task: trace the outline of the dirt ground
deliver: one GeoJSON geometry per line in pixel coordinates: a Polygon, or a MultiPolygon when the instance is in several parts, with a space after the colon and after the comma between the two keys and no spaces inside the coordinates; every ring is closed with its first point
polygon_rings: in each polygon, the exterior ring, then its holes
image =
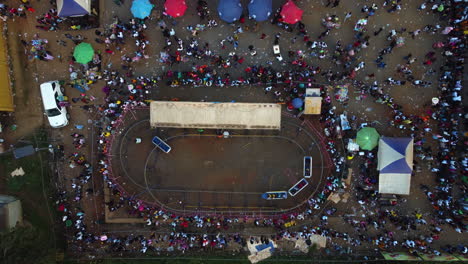
{"type": "MultiPolygon", "coordinates": [[[[40,16],[53,6],[44,1],[31,1],[37,12],[24,19],[17,18],[8,22],[8,41],[13,71],[16,110],[14,116],[6,119],[7,124],[17,124],[17,130],[8,130],[4,133],[7,141],[12,144],[42,125],[49,127],[44,117],[39,92],[39,83],[57,79],[69,80],[71,59],[74,44],[64,37],[65,33],[80,34],[98,51],[102,53],[103,67],[120,71],[120,57],[125,54],[132,54],[136,47],[130,36],[126,36],[126,45],[120,50],[115,49],[115,55],[104,54],[104,46],[95,42],[94,30],[72,31],[66,28],[55,32],[38,31],[35,27],[35,16],[40,16]],[[29,61],[20,40],[30,41],[35,33],[49,41],[48,48],[56,58],[51,61],[29,61]],[[57,40],[65,40],[66,46],[58,45],[57,40]]],[[[422,65],[425,54],[432,50],[431,45],[442,38],[439,34],[422,33],[413,39],[409,33],[425,26],[438,24],[444,27],[444,22],[439,21],[437,15],[430,12],[417,10],[422,0],[403,1],[401,11],[390,14],[380,8],[375,16],[369,18],[367,29],[370,36],[369,47],[358,54],[357,61],[364,61],[366,66],[357,73],[356,79],[369,83],[376,81],[382,83],[389,77],[399,80],[404,78],[396,73],[397,65],[404,63],[403,57],[410,53],[418,59],[411,67],[416,78],[436,84],[438,74],[430,74],[430,69],[438,70],[443,59],[437,52],[437,61],[430,66],[422,65]],[[393,50],[391,54],[385,56],[386,68],[377,68],[375,61],[379,51],[390,44],[386,37],[392,29],[399,30],[406,29],[404,46],[393,50]],[[384,28],[380,35],[371,34],[380,28],[384,28]],[[375,78],[367,79],[369,74],[375,74],[375,78]]],[[[218,69],[222,73],[229,71],[232,76],[240,76],[247,65],[270,63],[275,70],[284,70],[290,68],[290,64],[277,62],[272,55],[272,47],[275,33],[281,32],[280,44],[283,57],[287,58],[287,51],[307,50],[300,37],[293,43],[296,36],[266,22],[255,25],[253,21],[247,20],[245,33],[239,34],[239,47],[235,52],[246,59],[243,65],[228,70],[218,69]],[[247,47],[252,44],[257,48],[258,56],[250,57],[247,47]],[[262,33],[268,36],[264,39],[259,39],[262,33]]],[[[305,11],[303,21],[314,41],[325,29],[321,24],[321,19],[329,15],[337,15],[343,20],[346,13],[352,12],[352,17],[344,22],[340,29],[333,29],[324,40],[332,53],[337,40],[346,45],[354,43],[354,23],[365,16],[359,9],[369,1],[342,1],[338,8],[325,8],[325,1],[301,0],[296,3],[305,11]]],[[[50,138],[64,143],[66,156],[76,151],[69,135],[75,132],[87,135],[87,146],[80,150],[94,165],[97,160],[94,140],[97,133],[96,107],[103,103],[102,82],[97,82],[87,94],[97,99],[88,104],[91,110],[85,111],[82,102],[70,106],[71,122],[67,128],[50,130],[50,138]],[[84,125],[82,130],[76,129],[75,125],[84,125]]],[[[182,100],[207,101],[275,102],[272,94],[264,94],[263,87],[171,87],[162,85],[151,91],[152,100],[169,100],[176,97],[182,100]]],[[[409,132],[389,128],[388,123],[390,115],[386,106],[375,102],[373,98],[357,98],[358,92],[352,85],[349,90],[350,98],[347,106],[333,100],[339,114],[344,110],[351,116],[357,116],[354,125],[375,121],[377,130],[384,136],[408,136],[409,132]]],[[[160,0],[147,22],[148,26],[147,33],[150,42],[148,46],[150,58],[134,64],[135,75],[157,76],[170,68],[158,61],[165,42],[160,30],[156,24],[163,8],[160,0]]],[[[402,86],[385,86],[384,90],[389,93],[407,114],[424,114],[424,107],[437,92],[436,85],[423,88],[407,84],[402,86]]],[[[96,223],[103,218],[103,201],[102,180],[96,172],[92,182],[84,187],[93,189],[92,193],[84,197],[80,205],[87,214],[87,223],[90,230],[111,232],[121,227],[96,223]]],[[[418,188],[421,183],[434,184],[435,177],[427,168],[428,164],[422,163],[422,170],[412,178],[411,195],[406,203],[396,206],[398,210],[411,214],[416,210],[423,211],[426,217],[432,212],[423,192],[418,188]]],[[[228,36],[232,36],[237,26],[218,21],[219,27],[202,32],[196,37],[202,45],[206,42],[218,53],[225,56],[233,50],[232,45],[222,50],[219,42],[228,36]]],[[[129,8],[131,1],[126,0],[124,6],[118,7],[111,1],[101,1],[101,30],[109,26],[114,15],[127,22],[131,15],[129,8]]],[[[191,37],[185,27],[199,23],[194,6],[189,6],[185,16],[172,21],[177,34],[187,43],[191,37]]],[[[369,212],[359,204],[352,192],[349,200],[336,205],[341,214],[363,215],[369,212]]],[[[59,170],[60,184],[70,189],[71,180],[81,171],[69,169],[66,163],[59,170]]],[[[331,60],[306,56],[307,63],[337,72],[342,67],[333,64],[331,60]]],[[[463,242],[463,238],[448,228],[445,235],[434,244],[440,245],[463,242]]],[[[358,235],[339,218],[332,218],[329,224],[337,230],[358,235]]],[[[193,59],[189,63],[177,64],[170,70],[187,70],[204,63],[193,59]]],[[[201,198],[179,196],[166,201],[174,206],[182,199],[196,201],[201,198]]],[[[229,197],[210,196],[206,200],[217,200],[219,205],[229,204],[229,197]]],[[[67,86],[66,93],[70,98],[78,97],[79,91],[67,86]]],[[[297,171],[300,166],[295,157],[291,164],[281,165],[297,171]]],[[[362,179],[354,176],[350,189],[361,184],[362,179]]],[[[350,165],[355,168],[364,160],[357,158],[350,165]]],[[[328,84],[323,76],[317,76],[317,83],[328,84]]],[[[126,186],[136,194],[140,194],[142,189],[126,186]]],[[[215,3],[210,8],[212,15],[217,19],[215,3]]],[[[177,175],[187,174],[188,168],[181,168],[177,175]]],[[[428,230],[419,230],[411,235],[426,234],[428,230]]],[[[166,161],[169,167],[174,166],[175,159],[166,161]]],[[[276,9],[283,1],[273,1],[276,9]]],[[[18,1],[8,0],[9,4],[16,6],[18,1]]],[[[134,225],[126,229],[129,233],[133,233],[134,225]]],[[[279,181],[278,187],[286,186],[286,182],[279,181]]],[[[151,145],[146,145],[145,151],[152,151],[151,145]]],[[[269,168],[261,173],[269,174],[273,168],[269,168]]],[[[277,85],[273,90],[281,90],[283,86],[277,85]]],[[[294,181],[287,178],[281,178],[289,183],[294,181]]],[[[247,6],[248,1],[242,0],[243,6],[247,6]]],[[[135,159],[146,160],[146,155],[135,159]]],[[[246,235],[253,230],[244,229],[246,235]]],[[[194,178],[190,178],[195,183],[201,184],[194,178]]],[[[411,234],[401,233],[402,238],[411,234]]],[[[315,128],[321,131],[317,121],[315,128]]],[[[300,158],[299,153],[291,153],[300,158]]],[[[153,133],[148,131],[147,138],[153,133]]]]}
{"type": "Polygon", "coordinates": [[[323,181],[328,175],[330,167],[328,153],[322,151],[323,145],[312,132],[299,126],[297,120],[283,117],[281,131],[251,131],[233,130],[230,138],[218,138],[213,130],[206,130],[201,134],[192,129],[151,128],[149,122],[149,112],[146,108],[126,113],[121,126],[124,130],[116,136],[112,145],[112,173],[117,177],[116,181],[127,194],[151,204],[156,204],[175,211],[188,213],[213,210],[219,213],[226,212],[270,212],[291,210],[301,205],[318,190],[322,187],[323,181]],[[268,191],[287,191],[303,177],[303,156],[313,156],[312,178],[308,179],[309,184],[302,192],[285,200],[271,201],[261,199],[261,194],[268,191]],[[154,147],[150,140],[156,135],[165,140],[173,149],[167,154],[154,147]],[[143,143],[135,144],[136,138],[140,138],[143,143]]]}

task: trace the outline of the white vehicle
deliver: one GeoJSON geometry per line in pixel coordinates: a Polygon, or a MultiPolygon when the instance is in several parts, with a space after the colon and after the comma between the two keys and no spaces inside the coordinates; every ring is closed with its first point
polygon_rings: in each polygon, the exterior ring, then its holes
{"type": "Polygon", "coordinates": [[[282,61],[283,59],[281,55],[280,49],[279,45],[274,45],[273,47],[273,51],[275,55],[275,57],[279,60],[277,61],[282,61]]]}
{"type": "Polygon", "coordinates": [[[40,88],[45,114],[47,117],[51,126],[55,128],[59,128],[64,127],[69,124],[67,111],[65,106],[60,106],[58,98],[63,96],[63,89],[60,85],[58,81],[50,81],[40,85],[40,88]]]}

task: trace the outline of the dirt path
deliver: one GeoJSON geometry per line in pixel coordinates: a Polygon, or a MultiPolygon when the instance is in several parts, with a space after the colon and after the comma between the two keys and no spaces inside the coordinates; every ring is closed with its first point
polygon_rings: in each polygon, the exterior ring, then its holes
{"type": "Polygon", "coordinates": [[[40,97],[37,78],[35,77],[37,71],[36,64],[29,61],[25,53],[25,49],[20,40],[27,34],[22,34],[31,30],[28,27],[28,23],[20,23],[17,21],[10,21],[8,24],[8,46],[11,59],[12,74],[14,98],[15,107],[14,120],[10,120],[9,125],[17,124],[17,128],[15,131],[7,130],[6,137],[6,141],[13,143],[25,136],[30,134],[44,123],[44,117],[40,97]]]}

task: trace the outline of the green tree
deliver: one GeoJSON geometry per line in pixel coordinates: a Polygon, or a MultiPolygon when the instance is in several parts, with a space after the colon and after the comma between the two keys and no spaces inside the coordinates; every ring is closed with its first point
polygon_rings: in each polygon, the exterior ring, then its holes
{"type": "Polygon", "coordinates": [[[45,242],[45,235],[34,227],[17,227],[9,231],[0,233],[0,251],[1,249],[0,263],[11,264],[22,263],[26,264],[31,263],[45,263],[48,250],[47,242],[45,242]]]}

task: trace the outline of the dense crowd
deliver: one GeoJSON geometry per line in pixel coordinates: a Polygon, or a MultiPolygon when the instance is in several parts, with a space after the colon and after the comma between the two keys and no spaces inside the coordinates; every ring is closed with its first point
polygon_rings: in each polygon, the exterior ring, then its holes
{"type": "MultiPolygon", "coordinates": [[[[135,53],[122,55],[120,69],[102,68],[100,55],[96,55],[92,62],[85,66],[71,65],[71,85],[83,93],[76,101],[88,102],[93,99],[86,96],[88,85],[101,78],[106,83],[102,90],[105,95],[105,104],[96,109],[102,114],[99,130],[97,164],[94,168],[79,151],[87,143],[85,137],[77,132],[72,134],[75,151],[69,156],[68,164],[71,169],[77,168],[82,171],[70,181],[71,193],[61,191],[56,203],[65,223],[72,220],[77,249],[85,251],[100,245],[112,252],[134,251],[147,252],[184,251],[194,248],[226,248],[230,242],[244,246],[258,239],[267,245],[272,240],[301,237],[308,240],[312,234],[326,236],[332,245],[325,250],[331,254],[350,254],[349,247],[393,251],[405,249],[412,253],[421,252],[439,255],[443,252],[468,254],[466,245],[449,245],[436,249],[432,243],[439,239],[444,229],[451,228],[459,233],[465,233],[463,199],[457,200],[452,193],[454,186],[468,177],[468,158],[465,152],[466,144],[459,133],[464,113],[461,97],[465,48],[465,38],[462,25],[466,26],[467,7],[460,1],[428,1],[418,9],[431,8],[448,26],[432,25],[409,32],[404,29],[390,29],[386,38],[389,45],[381,49],[374,63],[377,68],[386,68],[385,58],[391,55],[393,50],[404,45],[405,37],[413,38],[420,34],[443,34],[448,38],[444,41],[434,43],[433,50],[427,52],[421,64],[431,66],[437,59],[436,53],[440,52],[446,61],[440,70],[438,85],[439,94],[436,99],[425,105],[425,115],[406,115],[401,105],[382,89],[383,85],[401,85],[410,84],[416,87],[426,87],[434,84],[414,77],[411,67],[417,60],[410,54],[404,57],[396,72],[401,79],[388,78],[383,84],[374,80],[374,74],[369,74],[364,81],[356,80],[356,74],[367,65],[358,59],[368,46],[370,41],[381,33],[383,29],[370,33],[366,29],[367,22],[380,8],[392,13],[401,10],[400,1],[385,1],[381,7],[376,4],[362,6],[361,13],[367,18],[357,21],[353,42],[348,44],[338,41],[332,49],[322,40],[332,31],[340,28],[353,14],[348,13],[343,22],[336,16],[327,16],[321,20],[326,30],[316,37],[310,36],[305,25],[300,22],[293,26],[282,21],[279,11],[273,15],[272,23],[282,30],[293,32],[307,45],[307,51],[290,51],[286,60],[291,69],[277,72],[271,65],[243,65],[244,58],[236,53],[239,43],[239,36],[246,28],[241,24],[232,34],[220,41],[220,48],[232,50],[226,58],[216,53],[217,49],[199,41],[198,32],[217,26],[217,22],[210,17],[204,1],[199,1],[197,10],[202,22],[207,19],[207,23],[185,27],[192,37],[185,44],[181,36],[184,32],[177,32],[162,19],[157,22],[166,43],[159,61],[168,65],[190,61],[198,61],[190,72],[167,71],[161,76],[134,76],[132,64],[149,57],[145,50],[150,43],[146,37],[147,21],[135,19],[123,24],[118,18],[103,32],[95,30],[96,42],[105,45],[105,53],[112,55],[130,40],[136,43],[135,53]],[[121,188],[112,172],[110,154],[114,138],[119,134],[124,115],[133,108],[147,106],[153,90],[160,86],[234,86],[258,84],[265,87],[265,93],[271,92],[277,102],[289,103],[295,98],[304,98],[305,88],[316,84],[318,79],[323,77],[330,83],[349,81],[362,97],[371,96],[378,102],[387,106],[390,114],[388,125],[403,131],[414,138],[416,156],[422,161],[430,163],[430,170],[436,174],[437,187],[421,186],[433,208],[433,212],[415,212],[409,215],[392,208],[388,209],[378,206],[379,193],[374,188],[377,182],[376,167],[376,153],[369,151],[362,156],[359,174],[362,184],[355,189],[359,205],[368,213],[356,216],[344,215],[340,217],[356,232],[346,232],[329,228],[328,217],[331,213],[323,210],[329,195],[343,187],[342,178],[349,165],[346,152],[341,148],[341,133],[335,129],[339,120],[337,111],[325,86],[320,84],[323,101],[320,121],[327,132],[325,145],[335,168],[325,180],[324,188],[308,201],[306,210],[283,214],[279,217],[238,218],[234,217],[197,215],[178,215],[132,197],[121,188]],[[167,233],[120,235],[113,233],[94,234],[85,224],[86,212],[79,207],[83,194],[94,193],[89,183],[94,174],[101,176],[112,194],[105,206],[111,211],[126,210],[143,219],[150,228],[167,228],[167,233]],[[241,224],[274,227],[277,233],[257,238],[234,233],[221,232],[241,224]],[[310,65],[306,57],[329,59],[341,70],[324,70],[317,66],[310,65]],[[283,225],[292,220],[317,219],[321,220],[315,225],[303,225],[294,233],[283,225]],[[243,67],[243,76],[234,77],[228,73],[230,67],[243,67]],[[430,230],[423,235],[410,232],[418,230],[430,230]],[[432,141],[439,145],[434,153],[432,141]],[[375,230],[372,235],[364,231],[375,230]]],[[[56,30],[60,19],[53,9],[37,20],[39,29],[56,30]]],[[[26,11],[35,12],[26,4],[14,9],[0,3],[1,18],[18,16],[22,17],[26,11]]],[[[248,50],[251,56],[256,56],[255,46],[251,45],[248,50]]],[[[76,45],[83,39],[68,34],[76,45]]],[[[340,1],[329,1],[328,6],[337,7],[340,1]]],[[[466,188],[460,188],[463,193],[456,197],[466,197],[466,188]]],[[[437,72],[428,67],[427,76],[437,72]]],[[[275,37],[276,44],[282,36],[279,32],[275,37]]],[[[35,57],[44,60],[46,54],[35,57]]]]}

